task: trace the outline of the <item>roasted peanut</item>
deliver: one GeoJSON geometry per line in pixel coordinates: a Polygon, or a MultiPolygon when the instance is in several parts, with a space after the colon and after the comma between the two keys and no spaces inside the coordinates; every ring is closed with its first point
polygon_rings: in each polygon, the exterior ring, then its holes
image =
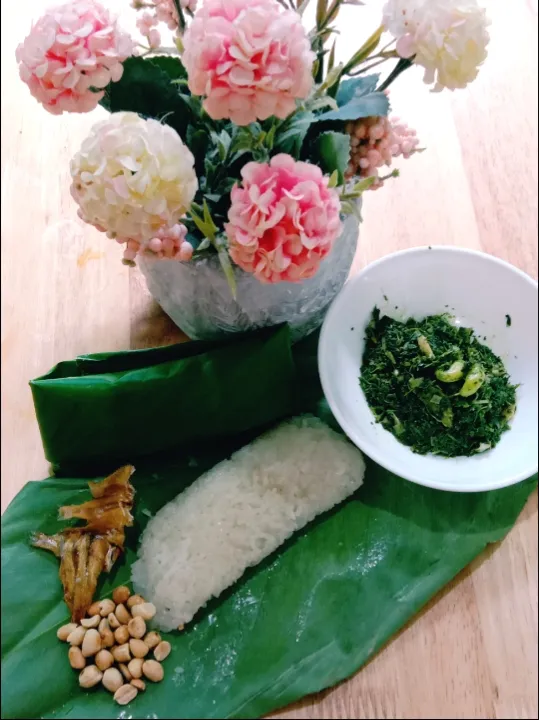
{"type": "Polygon", "coordinates": [[[109,614],[115,611],[116,605],[113,600],[107,598],[101,601],[100,608],[100,613],[101,617],[108,617],[109,614]]]}
{"type": "Polygon", "coordinates": [[[138,605],[134,605],[131,609],[131,614],[135,617],[140,617],[144,620],[151,620],[157,611],[155,605],[152,603],[139,603],[138,605]]]}
{"type": "Polygon", "coordinates": [[[141,640],[133,638],[129,642],[129,647],[132,655],[136,658],[143,658],[148,654],[149,650],[148,646],[141,640]]]}
{"type": "Polygon", "coordinates": [[[117,643],[121,645],[128,642],[130,637],[130,633],[126,625],[119,626],[114,632],[114,637],[117,643]]]}
{"type": "Polygon", "coordinates": [[[117,605],[126,603],[131,594],[129,588],[125,586],[118,586],[113,592],[112,596],[113,600],[117,605]]]}
{"type": "Polygon", "coordinates": [[[127,607],[131,610],[134,606],[145,602],[144,598],[143,598],[139,595],[134,594],[136,595],[131,595],[127,601],[127,607]]]}
{"type": "Polygon", "coordinates": [[[146,623],[142,617],[133,617],[129,622],[127,626],[130,636],[137,639],[141,639],[146,633],[146,623]]]}
{"type": "Polygon", "coordinates": [[[114,663],[114,658],[111,652],[107,650],[103,649],[98,652],[95,657],[95,663],[99,670],[103,672],[110,668],[114,663]]]}
{"type": "Polygon", "coordinates": [[[137,688],[137,690],[142,691],[146,690],[146,685],[143,680],[138,678],[135,678],[130,681],[130,684],[137,688]]]}
{"type": "Polygon", "coordinates": [[[87,618],[82,619],[81,621],[81,625],[87,629],[92,628],[97,628],[99,624],[101,619],[100,615],[94,615],[94,616],[87,618]]]}
{"type": "Polygon", "coordinates": [[[65,625],[64,625],[58,629],[57,634],[58,639],[64,642],[66,642],[73,631],[77,629],[78,625],[75,623],[70,623],[65,625]]]}
{"type": "Polygon", "coordinates": [[[125,705],[129,703],[136,698],[138,692],[137,688],[129,684],[124,684],[116,691],[114,695],[114,699],[117,703],[121,705],[125,705]]]}
{"type": "Polygon", "coordinates": [[[114,630],[118,628],[121,624],[115,613],[110,613],[108,616],[108,622],[111,629],[114,630]]]}
{"type": "Polygon", "coordinates": [[[103,674],[102,683],[106,689],[113,693],[114,693],[124,684],[124,680],[120,671],[116,668],[110,666],[103,674]]]}
{"type": "Polygon", "coordinates": [[[171,644],[167,641],[162,641],[154,650],[154,656],[157,661],[161,662],[167,658],[171,651],[171,644]]]}
{"type": "Polygon", "coordinates": [[[70,665],[74,669],[80,670],[84,668],[86,664],[86,660],[82,654],[80,647],[76,646],[71,646],[68,652],[68,656],[70,665]]]}
{"type": "Polygon", "coordinates": [[[123,604],[117,606],[115,613],[116,617],[121,624],[126,625],[131,619],[131,615],[123,604]]]}
{"type": "Polygon", "coordinates": [[[129,662],[128,666],[129,673],[131,674],[132,678],[136,679],[141,678],[142,674],[142,668],[143,660],[140,658],[134,658],[129,662]]]}
{"type": "Polygon", "coordinates": [[[160,663],[155,660],[146,660],[143,664],[142,669],[144,676],[148,679],[153,682],[161,682],[164,676],[164,672],[163,668],[160,663]]]}
{"type": "Polygon", "coordinates": [[[102,640],[102,644],[103,648],[110,648],[115,645],[115,639],[113,634],[110,629],[106,629],[101,633],[102,640]]]}
{"type": "Polygon", "coordinates": [[[161,641],[161,637],[156,631],[151,631],[144,637],[144,641],[149,648],[151,649],[157,646],[161,641]]]}
{"type": "Polygon", "coordinates": [[[120,663],[119,666],[118,666],[124,678],[127,682],[130,682],[132,678],[131,674],[128,669],[127,665],[123,663],[120,663]]]}
{"type": "Polygon", "coordinates": [[[68,643],[74,646],[80,646],[82,643],[87,631],[84,627],[78,626],[67,638],[68,643]]]}
{"type": "Polygon", "coordinates": [[[99,633],[96,629],[89,629],[86,633],[83,640],[82,645],[82,652],[83,656],[88,657],[95,655],[102,647],[102,642],[101,637],[99,633]]]}
{"type": "Polygon", "coordinates": [[[90,665],[83,669],[79,676],[79,685],[84,688],[89,688],[93,687],[99,683],[103,677],[103,673],[94,665],[90,665]]]}
{"type": "Polygon", "coordinates": [[[112,649],[112,653],[115,660],[119,663],[127,663],[131,658],[129,646],[127,643],[117,646],[112,649]]]}
{"type": "Polygon", "coordinates": [[[100,614],[101,608],[101,601],[97,601],[93,603],[92,603],[88,609],[87,614],[89,616],[93,616],[97,614],[100,614]]]}

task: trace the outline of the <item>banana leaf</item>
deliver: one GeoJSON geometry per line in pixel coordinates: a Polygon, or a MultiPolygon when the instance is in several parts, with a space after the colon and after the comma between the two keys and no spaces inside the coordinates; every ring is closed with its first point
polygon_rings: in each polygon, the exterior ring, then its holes
{"type": "MultiPolygon", "coordinates": [[[[167,633],[173,651],[164,663],[165,680],[149,687],[126,708],[119,708],[103,688],[83,692],[67,661],[67,646],[56,639],[56,629],[68,620],[58,576],[58,561],[51,554],[28,547],[29,534],[36,529],[51,534],[65,525],[56,519],[59,505],[78,503],[89,496],[82,462],[78,475],[28,483],[11,504],[2,519],[2,718],[150,718],[255,718],[340,681],[357,670],[438,591],[490,543],[500,540],[511,528],[537,482],[536,477],[512,487],[481,494],[446,493],[410,484],[368,461],[364,486],[344,504],[315,520],[219,598],[208,605],[182,633],[167,633]]],[[[222,404],[220,423],[210,422],[207,438],[178,423],[178,447],[149,456],[134,446],[137,470],[132,480],[136,488],[135,526],[128,531],[126,557],[99,586],[99,598],[111,593],[113,587],[128,581],[140,534],[151,515],[213,465],[259,433],[264,423],[276,420],[253,405],[243,423],[233,431],[224,431],[238,421],[235,408],[227,415],[227,404],[222,404]]],[[[314,412],[336,427],[321,392],[316,370],[316,337],[294,347],[294,411],[314,412]]],[[[122,410],[124,401],[145,379],[144,363],[156,361],[154,350],[145,356],[131,353],[86,358],[89,367],[95,361],[94,383],[133,362],[139,375],[114,408],[116,420],[132,421],[122,410]]],[[[55,414],[55,387],[48,400],[45,382],[42,391],[42,431],[71,419],[61,401],[55,414]]],[[[264,344],[251,352],[251,371],[274,393],[268,375],[268,347],[264,344]]],[[[199,382],[214,373],[223,378],[228,357],[205,348],[207,367],[199,382]]],[[[201,387],[182,387],[182,397],[169,392],[167,403],[185,400],[183,393],[192,392],[208,408],[212,401],[201,387]]],[[[291,360],[288,353],[275,343],[273,372],[280,374],[291,360]]],[[[145,429],[151,440],[158,428],[151,424],[145,429]]],[[[79,431],[85,429],[81,410],[79,431]]]]}

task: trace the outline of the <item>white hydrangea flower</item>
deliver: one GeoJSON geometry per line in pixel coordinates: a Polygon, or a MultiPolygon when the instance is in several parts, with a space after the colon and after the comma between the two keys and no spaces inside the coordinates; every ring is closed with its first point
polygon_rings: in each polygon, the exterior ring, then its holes
{"type": "Polygon", "coordinates": [[[487,29],[489,23],[485,9],[479,6],[476,0],[387,0],[383,12],[383,23],[385,28],[397,38],[397,51],[400,56],[406,58],[415,56],[414,63],[425,67],[424,81],[429,84],[434,83],[434,90],[463,88],[476,78],[480,66],[487,56],[487,47],[489,40],[487,29]]]}
{"type": "Polygon", "coordinates": [[[106,120],[95,125],[71,163],[72,186],[71,193],[79,206],[79,217],[120,242],[134,241],[144,243],[155,237],[160,229],[173,227],[189,208],[198,187],[193,156],[174,129],[153,119],[146,120],[131,112],[112,113],[106,120]]]}

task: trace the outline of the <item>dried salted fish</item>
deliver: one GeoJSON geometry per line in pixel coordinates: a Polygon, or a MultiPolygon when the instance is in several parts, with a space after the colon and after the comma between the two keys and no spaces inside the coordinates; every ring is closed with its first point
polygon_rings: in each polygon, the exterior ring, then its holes
{"type": "Polygon", "coordinates": [[[42,533],[35,533],[32,538],[32,545],[50,551],[60,559],[60,577],[64,590],[64,599],[71,613],[73,622],[78,622],[83,618],[93,599],[99,576],[103,571],[108,573],[124,549],[125,527],[133,526],[133,517],[131,513],[134,497],[134,489],[130,482],[130,478],[134,471],[133,466],[124,466],[102,481],[88,483],[93,499],[79,505],[64,506],[59,509],[59,514],[62,519],[84,519],[87,524],[80,527],[68,528],[50,537],[42,533]]]}

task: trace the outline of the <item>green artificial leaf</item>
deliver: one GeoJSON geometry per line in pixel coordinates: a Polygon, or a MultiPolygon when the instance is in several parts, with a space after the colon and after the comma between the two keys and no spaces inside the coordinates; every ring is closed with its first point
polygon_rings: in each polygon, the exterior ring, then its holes
{"type": "Polygon", "coordinates": [[[343,105],[337,110],[330,111],[316,117],[314,122],[323,121],[341,121],[356,120],[363,117],[380,116],[386,116],[389,111],[389,102],[385,94],[381,92],[372,92],[359,96],[353,96],[349,102],[343,105]]]}
{"type": "Polygon", "coordinates": [[[315,120],[315,116],[313,112],[309,111],[298,111],[287,120],[277,132],[274,145],[275,151],[289,154],[296,158],[299,158],[304,140],[311,125],[315,120]]]}
{"type": "Polygon", "coordinates": [[[163,70],[170,77],[171,81],[182,79],[187,79],[187,72],[179,56],[166,56],[153,56],[149,58],[149,62],[163,70]]]}
{"type": "Polygon", "coordinates": [[[350,138],[349,134],[330,131],[322,133],[316,140],[315,151],[321,167],[325,174],[330,174],[337,170],[339,176],[340,184],[342,184],[345,170],[350,160],[350,138]]]}
{"type": "Polygon", "coordinates": [[[344,74],[349,72],[361,63],[366,60],[377,47],[379,43],[384,30],[383,24],[365,41],[365,42],[359,49],[345,66],[344,69],[344,74]]]}
{"type": "Polygon", "coordinates": [[[379,80],[379,73],[366,76],[362,76],[355,78],[350,78],[341,82],[336,96],[336,100],[339,107],[343,106],[350,102],[355,98],[360,97],[366,94],[371,93],[375,90],[379,80]]]}
{"type": "Polygon", "coordinates": [[[219,260],[231,292],[232,297],[236,300],[237,292],[237,286],[234,268],[232,265],[229,254],[226,248],[220,247],[218,253],[219,260]]]}
{"type": "Polygon", "coordinates": [[[190,96],[182,95],[171,81],[170,63],[165,63],[169,69],[163,69],[164,62],[156,62],[159,58],[130,57],[123,63],[124,71],[120,81],[110,83],[105,90],[105,95],[100,104],[112,113],[120,111],[131,111],[146,117],[164,121],[173,128],[184,138],[188,127],[193,122],[197,99],[190,96]]]}
{"type": "MultiPolygon", "coordinates": [[[[28,546],[30,532],[54,533],[64,527],[57,517],[58,506],[82,502],[89,497],[86,481],[79,476],[28,483],[2,516],[2,717],[7,718],[256,718],[336,683],[355,672],[434,595],[489,544],[500,540],[510,529],[537,482],[536,478],[502,490],[482,493],[446,493],[408,483],[368,461],[364,486],[343,504],[313,522],[198,614],[184,632],[163,634],[173,648],[164,664],[165,678],[121,711],[103,688],[82,692],[68,663],[66,645],[56,639],[56,629],[67,620],[58,573],[58,560],[50,554],[28,546]]],[[[108,419],[69,374],[73,371],[84,372],[85,384],[99,394],[121,368],[130,368],[122,389],[111,393],[114,430],[122,440],[122,423],[131,431],[144,419],[144,437],[131,441],[136,456],[134,526],[126,532],[126,555],[100,583],[98,597],[109,596],[114,586],[128,582],[139,538],[149,518],[208,469],[260,432],[261,411],[274,403],[274,394],[290,365],[289,335],[280,330],[264,335],[269,345],[259,345],[260,337],[241,340],[226,359],[218,353],[232,348],[207,343],[179,349],[204,363],[204,374],[189,376],[181,387],[170,381],[170,365],[159,374],[162,390],[154,400],[156,358],[164,361],[179,354],[178,346],[106,355],[89,356],[56,367],[40,399],[47,436],[60,429],[63,442],[75,441],[78,450],[96,439],[94,421],[104,420],[103,433],[110,433],[108,419]],[[144,454],[170,425],[183,449],[172,456],[144,454]],[[205,414],[208,425],[195,443],[186,417],[172,420],[171,410],[182,412],[187,404],[196,415],[195,422],[205,414]],[[88,438],[64,435],[73,418],[79,432],[89,430],[88,438]],[[157,417],[140,416],[140,401],[154,405],[157,417]],[[211,406],[221,426],[231,431],[215,439],[211,406]],[[69,408],[58,396],[63,382],[65,394],[76,392],[69,408]],[[233,385],[233,392],[225,400],[222,382],[233,385]],[[242,427],[247,433],[239,433],[238,410],[242,406],[242,427]],[[148,381],[150,386],[142,397],[139,389],[148,381]],[[203,403],[200,413],[193,401],[203,403]]],[[[322,397],[316,364],[317,334],[294,346],[296,410],[313,412],[335,427],[336,423],[322,397]]]]}

